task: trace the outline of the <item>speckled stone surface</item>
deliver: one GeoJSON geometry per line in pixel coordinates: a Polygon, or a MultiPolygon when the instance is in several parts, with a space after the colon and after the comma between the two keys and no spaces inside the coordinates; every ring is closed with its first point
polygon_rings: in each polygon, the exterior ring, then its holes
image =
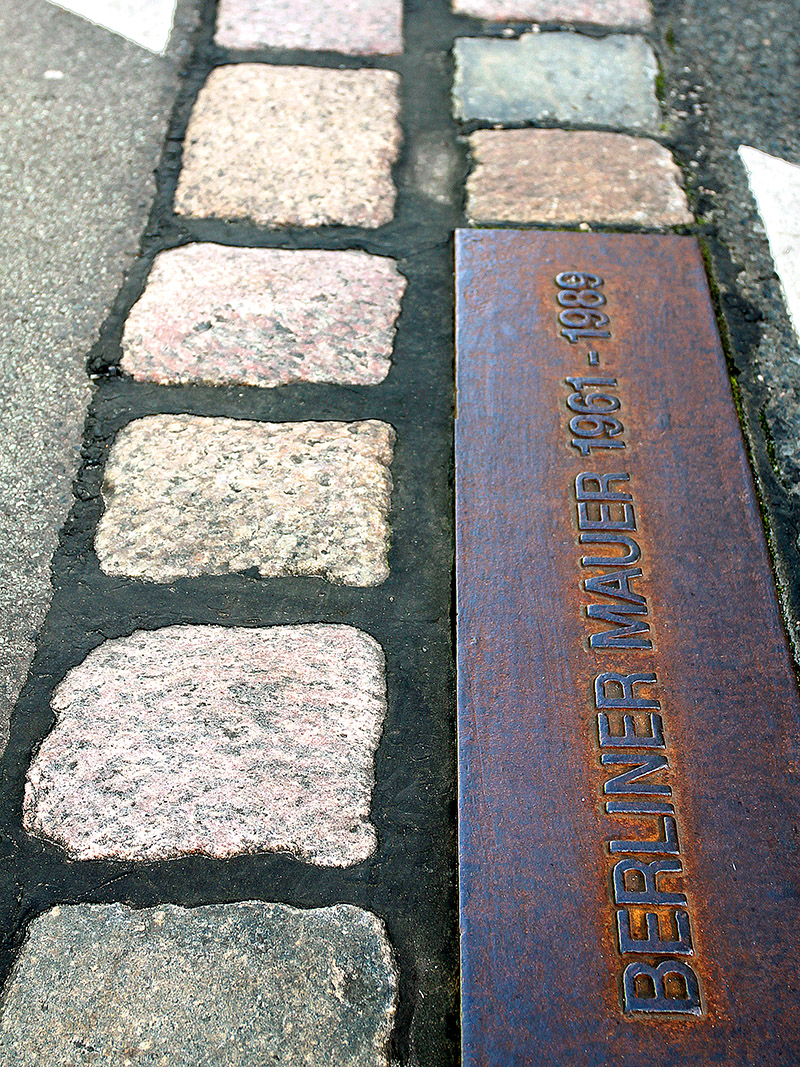
{"type": "Polygon", "coordinates": [[[340,584],[372,586],[388,577],[389,518],[392,484],[389,470],[395,431],[381,421],[272,423],[182,415],[155,415],[131,422],[116,437],[107,465],[102,489],[106,507],[97,529],[95,547],[102,569],[108,574],[164,582],[183,577],[257,569],[263,577],[297,575],[318,576],[340,584]]]}
{"type": "Polygon", "coordinates": [[[458,13],[488,20],[529,20],[533,22],[585,23],[613,27],[621,27],[642,29],[650,26],[652,22],[652,12],[648,0],[453,0],[453,10],[458,13]]]}
{"type": "Polygon", "coordinates": [[[347,54],[399,54],[402,50],[402,0],[325,0],[324,4],[316,0],[220,0],[217,21],[216,42],[225,48],[248,49],[268,47],[335,51],[347,54]]]}
{"type": "Polygon", "coordinates": [[[655,226],[685,225],[693,221],[680,180],[680,172],[668,150],[652,140],[611,133],[524,129],[511,131],[478,131],[469,138],[475,166],[467,182],[467,213],[471,222],[479,224],[524,222],[573,223],[628,223],[655,226]]]}
{"type": "Polygon", "coordinates": [[[28,832],[57,842],[75,859],[153,860],[198,852],[219,858],[252,851],[282,851],[323,866],[348,866],[366,859],[376,848],[376,832],[369,819],[376,750],[387,710],[383,651],[374,639],[350,626],[313,624],[258,629],[199,626],[176,626],[105,642],[69,673],[54,694],[52,706],[58,720],[29,768],[24,805],[24,826],[28,832]]]}
{"type": "Polygon", "coordinates": [[[405,282],[392,260],[355,251],[293,250],[243,248],[195,243],[161,253],[156,258],[144,293],[129,315],[123,337],[122,369],[137,379],[167,384],[192,382],[276,386],[299,381],[370,385],[383,381],[390,368],[395,329],[405,282]]]}
{"type": "Polygon", "coordinates": [[[0,1028],[0,1062],[8,1067],[250,1067],[275,1063],[285,1067],[389,1067],[388,1045],[396,1006],[397,973],[383,924],[373,913],[347,905],[309,910],[253,901],[187,909],[172,905],[136,910],[120,905],[79,905],[51,909],[32,923],[8,984],[0,1028]]]}
{"type": "Polygon", "coordinates": [[[340,70],[255,64],[238,64],[214,68],[200,93],[189,121],[175,203],[178,215],[246,220],[261,224],[311,226],[338,224],[374,228],[391,221],[396,194],[390,170],[397,156],[401,138],[398,116],[398,74],[378,69],[340,70]]]}
{"type": "Polygon", "coordinates": [[[657,64],[651,47],[638,35],[613,35],[598,39],[567,32],[523,34],[518,40],[461,38],[455,44],[456,72],[454,88],[455,111],[459,118],[499,122],[548,121],[586,126],[599,126],[657,132],[662,119],[655,93],[657,64]]]}

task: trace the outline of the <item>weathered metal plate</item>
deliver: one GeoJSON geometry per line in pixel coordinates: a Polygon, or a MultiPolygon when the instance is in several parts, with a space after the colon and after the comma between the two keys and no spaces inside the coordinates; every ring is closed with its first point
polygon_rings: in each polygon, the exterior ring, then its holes
{"type": "Polygon", "coordinates": [[[458,334],[457,540],[463,1049],[466,1066],[651,1067],[716,1064],[735,1067],[800,1063],[798,856],[798,698],[758,512],[697,243],[688,237],[464,230],[457,241],[458,334]]]}

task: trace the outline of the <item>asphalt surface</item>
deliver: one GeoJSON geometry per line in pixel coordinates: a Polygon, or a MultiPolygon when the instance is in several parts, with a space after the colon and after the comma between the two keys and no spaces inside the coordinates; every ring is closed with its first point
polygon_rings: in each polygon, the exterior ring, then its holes
{"type": "Polygon", "coordinates": [[[9,713],[24,681],[51,595],[50,564],[60,528],[72,503],[71,487],[78,463],[83,425],[92,389],[86,371],[86,359],[136,253],[155,193],[154,168],[160,158],[167,124],[179,87],[178,71],[187,51],[199,0],[181,0],[170,44],[163,57],[42,0],[0,0],[0,215],[3,237],[0,247],[0,655],[0,747],[6,743],[9,713]]]}
{"type": "Polygon", "coordinates": [[[659,49],[664,68],[671,136],[685,171],[694,208],[707,237],[712,268],[729,333],[730,370],[737,386],[790,635],[800,662],[800,558],[797,541],[800,530],[800,345],[792,330],[760,219],[737,150],[742,143],[800,165],[800,9],[794,0],[731,0],[717,4],[701,0],[668,0],[659,4],[659,49]]]}

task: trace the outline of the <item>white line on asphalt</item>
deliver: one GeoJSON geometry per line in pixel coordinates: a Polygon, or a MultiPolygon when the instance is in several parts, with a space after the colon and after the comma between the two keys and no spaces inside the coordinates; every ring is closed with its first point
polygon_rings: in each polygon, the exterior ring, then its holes
{"type": "Polygon", "coordinates": [[[172,28],[176,0],[49,0],[55,5],[80,16],[127,39],[140,46],[158,54],[164,54],[172,28]]]}
{"type": "Polygon", "coordinates": [[[752,192],[763,220],[776,271],[781,282],[793,327],[800,342],[800,167],[784,160],[743,144],[738,150],[745,167],[752,192]]]}

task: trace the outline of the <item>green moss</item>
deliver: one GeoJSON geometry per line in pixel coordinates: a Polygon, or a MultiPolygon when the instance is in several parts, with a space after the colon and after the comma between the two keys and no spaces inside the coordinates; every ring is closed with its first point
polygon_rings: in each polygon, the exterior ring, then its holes
{"type": "MultiPolygon", "coordinates": [[[[727,325],[723,310],[721,292],[714,276],[712,255],[707,243],[700,237],[699,244],[708,283],[713,307],[718,326],[727,368],[732,384],[732,388],[738,376],[738,371],[734,361],[732,340],[727,325]]],[[[737,401],[737,392],[734,387],[734,401],[737,401]]],[[[742,412],[737,408],[741,420],[742,412]]]]}
{"type": "MultiPolygon", "coordinates": [[[[742,431],[748,462],[754,474],[754,483],[757,502],[764,530],[773,576],[781,597],[782,603],[786,602],[785,592],[778,567],[777,544],[765,498],[762,484],[755,461],[753,443],[746,418],[741,388],[736,378],[731,375],[730,382],[735,407],[742,431]]],[[[774,446],[774,441],[763,411],[759,411],[759,420],[765,439],[768,458],[775,473],[780,478],[774,446]]],[[[787,616],[785,620],[787,635],[792,630],[787,616]]]]}
{"type": "Polygon", "coordinates": [[[741,425],[744,430],[745,427],[745,416],[742,395],[740,386],[736,377],[730,375],[730,382],[734,405],[741,425]]]}
{"type": "Polygon", "coordinates": [[[675,35],[672,26],[669,26],[665,33],[665,41],[667,45],[672,52],[675,52],[675,35]]]}

